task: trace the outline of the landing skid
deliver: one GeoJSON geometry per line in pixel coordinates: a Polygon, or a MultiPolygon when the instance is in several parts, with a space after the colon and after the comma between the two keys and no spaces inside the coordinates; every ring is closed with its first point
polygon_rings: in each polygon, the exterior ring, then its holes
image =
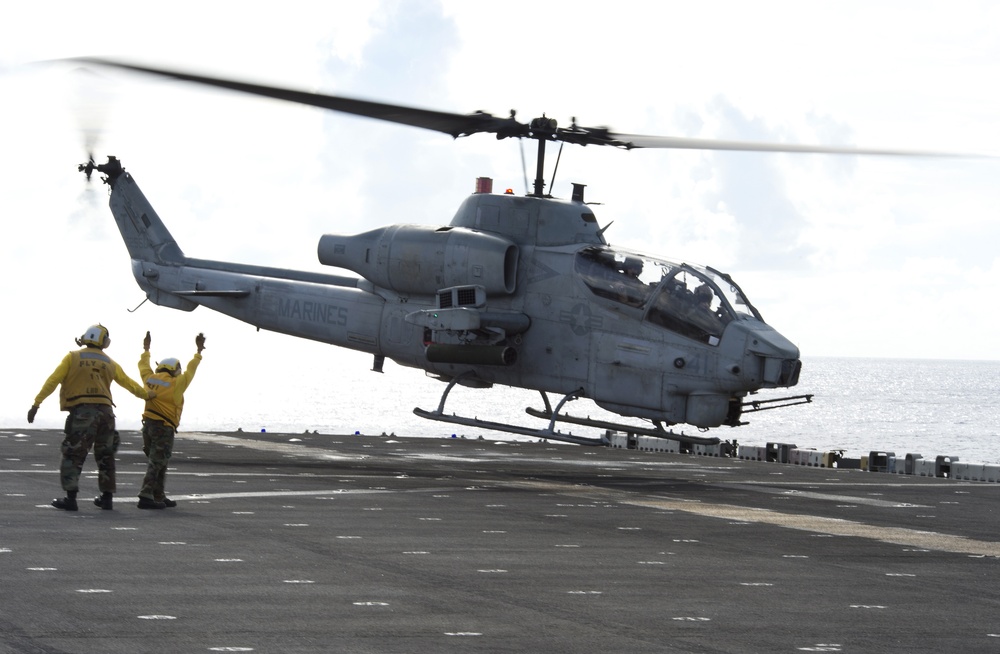
{"type": "Polygon", "coordinates": [[[721,439],[714,437],[702,437],[685,435],[666,430],[657,422],[655,428],[640,427],[628,424],[572,416],[558,413],[562,405],[558,406],[555,412],[552,411],[546,395],[542,393],[545,409],[541,410],[529,407],[525,411],[530,415],[540,418],[592,427],[607,430],[619,431],[631,434],[665,438],[687,444],[696,445],[717,445],[721,439]]]}
{"type": "MultiPolygon", "coordinates": [[[[444,412],[444,406],[449,393],[462,376],[460,375],[449,382],[447,387],[443,393],[437,410],[432,412],[417,408],[413,409],[414,414],[422,418],[479,428],[513,433],[550,440],[560,441],[579,445],[598,446],[606,446],[610,443],[605,438],[592,438],[576,436],[555,431],[554,427],[559,411],[566,402],[576,399],[580,396],[581,391],[574,391],[564,396],[557,406],[556,411],[549,419],[549,426],[544,429],[533,428],[466,417],[453,414],[447,416],[444,412]]],[[[549,402],[543,393],[547,408],[549,402]]]]}

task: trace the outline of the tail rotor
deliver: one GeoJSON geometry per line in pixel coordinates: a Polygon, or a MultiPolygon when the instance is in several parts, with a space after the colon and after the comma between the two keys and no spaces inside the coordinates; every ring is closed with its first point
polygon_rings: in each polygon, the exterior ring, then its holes
{"type": "Polygon", "coordinates": [[[84,173],[88,182],[92,181],[92,173],[99,168],[95,160],[94,153],[102,140],[108,109],[111,104],[113,97],[109,79],[84,66],[80,66],[71,71],[71,101],[74,113],[77,119],[87,161],[78,165],[78,170],[84,173]]]}
{"type": "Polygon", "coordinates": [[[97,167],[92,152],[88,152],[88,159],[87,163],[81,164],[78,165],[78,171],[84,172],[88,183],[91,182],[92,174],[97,167]]]}

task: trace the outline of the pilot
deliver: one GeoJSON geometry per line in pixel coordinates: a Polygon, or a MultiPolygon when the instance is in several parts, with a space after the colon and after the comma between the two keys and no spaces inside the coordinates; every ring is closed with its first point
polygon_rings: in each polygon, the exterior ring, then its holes
{"type": "Polygon", "coordinates": [[[149,459],[137,505],[139,509],[162,509],[176,506],[176,502],[165,496],[165,476],[173,445],[176,429],[179,424],[184,402],[184,393],[189,386],[202,359],[201,353],[205,348],[205,336],[200,333],[195,337],[196,351],[189,363],[186,370],[182,372],[180,361],[174,357],[158,361],[155,373],[150,366],[150,354],[151,334],[147,332],[143,342],[144,350],[139,359],[139,372],[147,388],[156,393],[156,397],[147,401],[142,416],[143,451],[149,459]]]}
{"type": "Polygon", "coordinates": [[[624,275],[624,280],[612,283],[612,289],[618,302],[634,306],[640,306],[643,302],[648,291],[643,292],[642,283],[639,279],[643,269],[643,263],[639,258],[628,256],[622,263],[621,271],[624,275]]]}
{"type": "Polygon", "coordinates": [[[625,258],[622,270],[624,274],[635,279],[638,279],[642,272],[643,266],[641,259],[629,256],[625,258]]]}
{"type": "Polygon", "coordinates": [[[694,299],[694,305],[688,315],[688,317],[694,324],[703,329],[711,335],[717,336],[721,335],[723,324],[717,313],[712,309],[711,305],[714,298],[714,292],[708,284],[702,284],[696,288],[693,295],[694,299]]]}
{"type": "Polygon", "coordinates": [[[703,309],[711,310],[711,304],[714,294],[711,289],[707,284],[702,284],[695,289],[694,294],[695,305],[703,309]]]}
{"type": "Polygon", "coordinates": [[[68,511],[78,511],[77,498],[81,469],[92,446],[98,466],[98,484],[101,494],[93,502],[102,509],[111,510],[116,486],[115,455],[119,442],[110,387],[112,380],[140,399],[151,399],[155,394],[127,376],[120,366],[102,351],[110,344],[109,332],[103,325],[97,324],[89,327],[76,342],[82,349],[69,352],[43,385],[27,415],[28,423],[32,423],[42,402],[60,385],[60,409],[69,412],[65,425],[65,437],[61,446],[62,460],[60,468],[61,483],[67,497],[54,499],[51,506],[68,511]]]}

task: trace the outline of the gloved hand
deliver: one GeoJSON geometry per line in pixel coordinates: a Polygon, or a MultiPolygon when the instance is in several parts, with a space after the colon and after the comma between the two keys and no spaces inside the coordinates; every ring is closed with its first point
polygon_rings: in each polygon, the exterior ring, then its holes
{"type": "Polygon", "coordinates": [[[147,331],[143,342],[143,346],[145,351],[149,351],[150,346],[151,342],[151,336],[149,331],[147,331]]]}
{"type": "Polygon", "coordinates": [[[32,405],[28,412],[27,416],[27,420],[29,424],[33,422],[37,412],[40,407],[36,405],[32,405]]]}
{"type": "Polygon", "coordinates": [[[205,344],[206,338],[203,333],[199,333],[195,339],[196,346],[199,353],[205,348],[205,344]]]}

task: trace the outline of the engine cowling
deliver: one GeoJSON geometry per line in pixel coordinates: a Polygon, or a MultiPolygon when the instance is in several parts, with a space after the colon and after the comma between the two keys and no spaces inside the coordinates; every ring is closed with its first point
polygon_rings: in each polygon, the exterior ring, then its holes
{"type": "Polygon", "coordinates": [[[351,270],[378,286],[389,288],[399,293],[432,294],[445,287],[464,285],[482,285],[488,294],[512,294],[516,287],[516,275],[519,252],[517,245],[505,238],[461,227],[436,227],[417,225],[394,225],[351,236],[332,234],[322,236],[318,245],[318,257],[321,264],[351,270]]]}

